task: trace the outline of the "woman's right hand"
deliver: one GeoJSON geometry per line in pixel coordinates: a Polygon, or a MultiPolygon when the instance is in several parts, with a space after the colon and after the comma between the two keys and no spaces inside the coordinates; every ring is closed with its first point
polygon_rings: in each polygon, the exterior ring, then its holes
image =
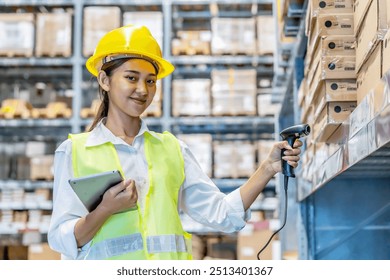
{"type": "Polygon", "coordinates": [[[129,179],[125,181],[125,180],[118,184],[112,187],[104,193],[102,201],[98,207],[105,211],[107,211],[111,214],[113,214],[124,211],[137,206],[138,194],[135,185],[134,180],[129,179]]]}

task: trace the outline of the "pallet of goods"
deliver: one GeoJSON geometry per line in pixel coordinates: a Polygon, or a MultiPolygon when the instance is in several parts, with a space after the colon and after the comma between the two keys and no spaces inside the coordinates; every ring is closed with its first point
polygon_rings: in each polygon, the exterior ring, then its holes
{"type": "Polygon", "coordinates": [[[177,38],[172,39],[172,54],[176,56],[179,55],[210,55],[211,51],[210,47],[211,35],[210,31],[206,30],[202,31],[177,31],[177,38]]]}
{"type": "Polygon", "coordinates": [[[257,50],[256,43],[256,35],[255,28],[256,24],[254,18],[212,18],[211,23],[212,36],[211,39],[211,52],[215,55],[255,55],[257,50]]]}
{"type": "Polygon", "coordinates": [[[0,118],[11,119],[16,119],[20,118],[23,119],[30,118],[32,113],[33,108],[31,104],[28,102],[24,100],[18,99],[6,99],[2,101],[0,111],[0,118]]]}
{"type": "Polygon", "coordinates": [[[34,35],[35,29],[34,22],[34,14],[30,13],[2,13],[0,16],[0,38],[4,38],[0,42],[0,56],[11,57],[33,57],[34,41],[34,35]]]}
{"type": "Polygon", "coordinates": [[[72,52],[71,53],[72,23],[72,14],[68,12],[62,12],[60,13],[41,13],[37,14],[36,25],[37,25],[36,46],[35,53],[37,57],[54,57],[58,56],[63,57],[70,57],[72,52]]]}

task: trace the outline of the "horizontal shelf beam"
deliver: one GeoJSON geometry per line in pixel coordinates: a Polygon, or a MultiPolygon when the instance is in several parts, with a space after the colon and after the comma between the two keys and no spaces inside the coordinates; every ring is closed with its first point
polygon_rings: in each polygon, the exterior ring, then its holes
{"type": "Polygon", "coordinates": [[[192,56],[186,56],[173,56],[169,58],[173,64],[182,65],[186,65],[209,64],[247,64],[256,65],[263,64],[272,65],[274,60],[272,56],[257,56],[237,55],[215,56],[196,55],[192,56]]]}
{"type": "Polygon", "coordinates": [[[199,5],[203,4],[205,5],[214,3],[221,4],[269,4],[267,5],[273,4],[274,0],[242,0],[238,1],[234,0],[194,0],[188,1],[190,0],[171,0],[172,4],[189,5],[199,5]]]}
{"type": "Polygon", "coordinates": [[[24,66],[72,66],[73,64],[73,58],[67,58],[55,57],[51,58],[41,57],[3,57],[1,58],[0,59],[0,67],[24,66]]]}
{"type": "Polygon", "coordinates": [[[71,126],[71,120],[69,119],[0,119],[0,128],[3,127],[36,127],[45,126],[58,127],[71,126]]]}
{"type": "Polygon", "coordinates": [[[18,189],[22,188],[26,190],[34,190],[39,188],[52,189],[53,185],[53,181],[40,181],[20,180],[0,180],[0,190],[9,189],[18,189]]]}
{"type": "Polygon", "coordinates": [[[73,6],[75,0],[25,0],[3,0],[0,2],[0,6],[73,6]]]}

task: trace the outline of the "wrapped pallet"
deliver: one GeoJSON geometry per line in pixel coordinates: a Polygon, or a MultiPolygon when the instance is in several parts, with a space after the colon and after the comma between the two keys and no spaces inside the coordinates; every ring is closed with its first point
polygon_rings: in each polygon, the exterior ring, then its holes
{"type": "Polygon", "coordinates": [[[133,24],[136,25],[144,25],[147,27],[162,49],[163,45],[163,16],[162,12],[136,12],[130,11],[132,12],[123,12],[123,25],[133,24]]]}
{"type": "Polygon", "coordinates": [[[181,134],[176,136],[187,145],[197,160],[203,171],[210,177],[212,176],[212,136],[209,134],[181,134]]]}
{"type": "Polygon", "coordinates": [[[256,115],[256,95],[257,89],[256,78],[257,74],[255,69],[229,69],[227,70],[212,70],[211,76],[212,78],[212,86],[211,90],[212,98],[212,114],[218,116],[231,115],[229,116],[240,115],[256,115]]]}
{"type": "Polygon", "coordinates": [[[119,7],[111,6],[89,6],[84,8],[83,33],[84,34],[83,41],[83,55],[87,57],[93,54],[95,48],[99,41],[105,34],[114,29],[120,27],[121,19],[121,11],[119,7]]]}
{"type": "Polygon", "coordinates": [[[210,89],[211,83],[210,79],[175,79],[172,83],[172,116],[205,116],[210,115],[210,89]]]}
{"type": "Polygon", "coordinates": [[[35,29],[34,24],[34,15],[31,13],[2,13],[0,16],[0,38],[4,38],[0,42],[0,56],[7,56],[11,57],[16,56],[21,56],[30,57],[33,55],[34,41],[34,33],[35,29]]]}
{"type": "Polygon", "coordinates": [[[214,150],[214,178],[245,178],[251,176],[255,170],[255,150],[254,146],[251,142],[247,141],[216,141],[213,146],[214,150]]]}
{"type": "Polygon", "coordinates": [[[238,55],[236,54],[255,55],[256,53],[256,43],[255,22],[255,18],[212,18],[211,21],[212,38],[211,39],[211,48],[212,54],[217,55],[231,54],[238,55]]]}
{"type": "Polygon", "coordinates": [[[211,51],[210,49],[211,33],[209,30],[182,30],[177,32],[177,38],[172,39],[172,55],[210,55],[211,51]]]}
{"type": "Polygon", "coordinates": [[[68,12],[60,12],[56,13],[41,13],[37,14],[36,27],[37,25],[36,48],[35,52],[37,57],[44,56],[48,56],[53,57],[57,56],[70,57],[72,52],[71,50],[72,36],[72,14],[68,12]]]}
{"type": "Polygon", "coordinates": [[[264,15],[262,16],[258,16],[257,19],[257,46],[258,54],[260,55],[273,54],[276,49],[277,49],[276,44],[276,37],[274,17],[271,15],[264,15]]]}

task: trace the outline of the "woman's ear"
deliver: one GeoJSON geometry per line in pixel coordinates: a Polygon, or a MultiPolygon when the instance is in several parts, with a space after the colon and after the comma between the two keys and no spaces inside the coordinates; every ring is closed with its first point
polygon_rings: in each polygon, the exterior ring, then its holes
{"type": "Polygon", "coordinates": [[[105,72],[106,71],[100,70],[97,77],[98,82],[101,87],[104,91],[109,92],[110,88],[110,83],[109,78],[105,72]]]}

